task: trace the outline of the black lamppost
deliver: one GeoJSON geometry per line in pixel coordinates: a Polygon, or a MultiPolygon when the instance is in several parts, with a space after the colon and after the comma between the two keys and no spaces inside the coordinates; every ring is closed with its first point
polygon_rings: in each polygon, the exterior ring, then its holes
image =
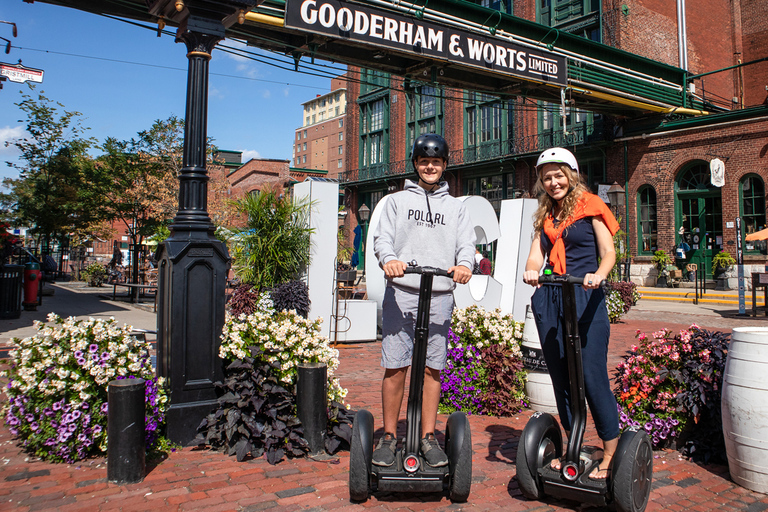
{"type": "Polygon", "coordinates": [[[214,236],[214,227],[207,211],[207,183],[209,179],[206,168],[208,75],[211,52],[218,42],[225,38],[225,29],[238,21],[242,22],[247,11],[259,4],[258,0],[146,0],[149,12],[164,22],[178,23],[176,40],[187,46],[188,68],[183,158],[179,181],[179,207],[170,229],[172,235],[158,246],[158,375],[167,378],[170,391],[170,405],[166,416],[168,437],[172,441],[186,446],[195,436],[197,426],[216,404],[217,398],[214,383],[223,379],[223,366],[218,354],[220,336],[224,322],[226,280],[230,265],[230,258],[226,246],[214,236]]]}
{"type": "Polygon", "coordinates": [[[365,271],[365,257],[367,234],[367,227],[370,216],[370,209],[367,205],[363,204],[358,210],[358,214],[360,221],[363,225],[361,246],[360,268],[365,271]]]}
{"type": "MultiPolygon", "coordinates": [[[[614,182],[609,189],[607,193],[615,217],[620,218],[620,205],[624,202],[625,194],[624,188],[616,182],[614,182]]],[[[621,280],[627,280],[629,276],[629,258],[625,257],[620,259],[617,263],[619,267],[619,275],[621,280]]],[[[628,244],[626,239],[621,241],[621,254],[628,254],[628,244]]],[[[624,233],[628,233],[628,227],[625,214],[625,224],[627,227],[624,233]]]]}

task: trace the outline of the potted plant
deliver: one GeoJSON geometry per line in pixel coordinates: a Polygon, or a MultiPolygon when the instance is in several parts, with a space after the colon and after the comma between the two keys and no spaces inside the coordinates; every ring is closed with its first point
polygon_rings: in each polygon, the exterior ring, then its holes
{"type": "Polygon", "coordinates": [[[668,267],[674,263],[670,255],[665,250],[656,250],[651,261],[657,270],[657,287],[667,287],[668,267]]]}
{"type": "Polygon", "coordinates": [[[732,266],[736,264],[736,260],[726,251],[722,251],[715,255],[712,261],[712,270],[713,276],[717,281],[717,289],[721,290],[728,289],[725,274],[732,266]]]}

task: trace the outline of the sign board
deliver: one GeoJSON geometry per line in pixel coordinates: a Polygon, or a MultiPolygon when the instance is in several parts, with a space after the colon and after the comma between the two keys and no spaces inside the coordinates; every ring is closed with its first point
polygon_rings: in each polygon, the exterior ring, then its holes
{"type": "Polygon", "coordinates": [[[4,63],[0,63],[0,76],[4,76],[12,82],[21,83],[28,81],[42,83],[44,71],[25,67],[20,64],[14,65],[4,63]]]}
{"type": "Polygon", "coordinates": [[[390,11],[365,5],[338,0],[287,0],[285,11],[285,23],[286,27],[395,50],[402,52],[430,57],[499,73],[512,75],[530,81],[555,84],[565,86],[567,82],[565,57],[546,51],[514,43],[504,39],[425,21],[415,17],[406,17],[390,11]]]}

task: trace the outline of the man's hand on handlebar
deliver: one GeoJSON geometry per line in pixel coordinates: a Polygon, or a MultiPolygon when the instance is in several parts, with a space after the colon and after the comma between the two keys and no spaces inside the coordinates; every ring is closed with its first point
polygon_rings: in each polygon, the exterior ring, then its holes
{"type": "Polygon", "coordinates": [[[462,265],[458,265],[450,268],[448,270],[449,273],[453,272],[453,281],[460,284],[467,284],[472,276],[472,271],[467,267],[462,265]]]}
{"type": "Polygon", "coordinates": [[[391,260],[383,265],[383,269],[386,277],[393,278],[404,277],[404,271],[408,265],[404,262],[399,260],[391,260]]]}

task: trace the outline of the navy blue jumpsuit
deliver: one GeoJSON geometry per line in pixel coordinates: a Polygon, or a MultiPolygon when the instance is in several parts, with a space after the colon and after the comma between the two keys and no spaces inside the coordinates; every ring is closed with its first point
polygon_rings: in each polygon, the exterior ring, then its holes
{"type": "MultiPolygon", "coordinates": [[[[606,442],[619,436],[619,420],[616,400],[612,392],[607,370],[607,355],[610,332],[610,326],[603,289],[585,290],[580,286],[575,286],[575,294],[579,332],[581,341],[586,395],[599,437],[606,442]]],[[[567,362],[565,354],[562,286],[558,284],[544,284],[534,292],[531,306],[542,347],[544,358],[553,383],[558,411],[563,429],[571,431],[570,389],[567,362]]],[[[566,260],[566,273],[581,277],[597,271],[599,255],[591,217],[586,217],[576,221],[563,232],[566,260]]],[[[541,242],[544,254],[549,255],[553,244],[542,231],[541,242]]]]}

